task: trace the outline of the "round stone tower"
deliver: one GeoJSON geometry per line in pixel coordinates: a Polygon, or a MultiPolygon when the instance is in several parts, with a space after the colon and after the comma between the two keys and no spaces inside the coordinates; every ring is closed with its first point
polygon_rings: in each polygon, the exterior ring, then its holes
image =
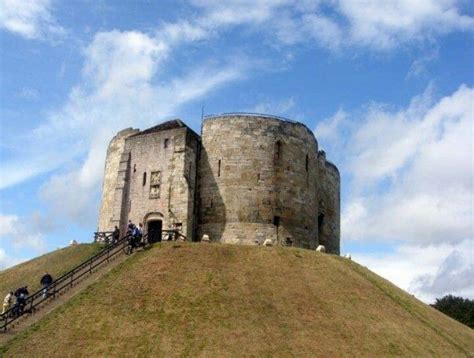
{"type": "Polygon", "coordinates": [[[199,207],[197,232],[199,237],[206,233],[213,240],[230,243],[251,244],[261,243],[270,237],[274,244],[279,244],[310,248],[314,249],[318,244],[319,175],[318,144],[312,132],[303,124],[272,116],[244,114],[228,114],[208,117],[203,121],[201,159],[199,165],[199,207]]]}

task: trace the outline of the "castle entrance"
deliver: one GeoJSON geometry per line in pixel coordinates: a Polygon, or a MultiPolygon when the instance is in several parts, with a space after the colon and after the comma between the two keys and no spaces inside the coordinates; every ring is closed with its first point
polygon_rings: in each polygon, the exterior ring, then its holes
{"type": "Polygon", "coordinates": [[[147,224],[148,241],[151,243],[161,242],[162,238],[162,221],[160,220],[154,220],[152,221],[148,221],[147,224]]]}

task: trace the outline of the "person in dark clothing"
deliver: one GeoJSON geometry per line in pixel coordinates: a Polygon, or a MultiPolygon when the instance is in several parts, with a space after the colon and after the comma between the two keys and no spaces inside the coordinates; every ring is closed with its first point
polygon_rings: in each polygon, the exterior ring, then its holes
{"type": "Polygon", "coordinates": [[[20,288],[16,289],[14,293],[14,296],[17,297],[21,294],[22,288],[21,286],[20,288]]]}
{"type": "Polygon", "coordinates": [[[29,293],[27,286],[25,286],[17,289],[14,294],[16,298],[15,309],[15,313],[18,317],[19,316],[23,314],[26,303],[26,298],[28,297],[29,293]]]}
{"type": "Polygon", "coordinates": [[[118,241],[120,236],[120,231],[118,227],[116,225],[112,235],[112,243],[114,243],[118,241]]]}
{"type": "Polygon", "coordinates": [[[135,226],[131,220],[130,219],[127,227],[127,235],[131,235],[132,234],[135,227],[135,226]]]}
{"type": "Polygon", "coordinates": [[[142,224],[140,222],[139,226],[135,226],[132,232],[133,239],[132,244],[134,247],[138,247],[141,241],[143,234],[142,224]]]}
{"type": "Polygon", "coordinates": [[[26,298],[29,294],[29,292],[27,288],[29,286],[24,286],[19,288],[14,292],[15,297],[19,297],[20,295],[24,295],[26,298]]]}
{"type": "Polygon", "coordinates": [[[51,284],[53,282],[53,278],[52,277],[49,273],[45,272],[40,281],[41,286],[42,284],[43,290],[43,298],[46,298],[48,295],[48,288],[51,284]]]}

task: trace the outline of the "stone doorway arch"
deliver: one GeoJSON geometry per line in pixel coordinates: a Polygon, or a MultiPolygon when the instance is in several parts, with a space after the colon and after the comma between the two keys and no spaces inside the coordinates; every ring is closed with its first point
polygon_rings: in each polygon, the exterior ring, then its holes
{"type": "Polygon", "coordinates": [[[159,212],[153,212],[145,215],[144,220],[145,225],[146,229],[146,233],[148,234],[148,241],[151,243],[160,242],[162,239],[163,215],[159,212]]]}

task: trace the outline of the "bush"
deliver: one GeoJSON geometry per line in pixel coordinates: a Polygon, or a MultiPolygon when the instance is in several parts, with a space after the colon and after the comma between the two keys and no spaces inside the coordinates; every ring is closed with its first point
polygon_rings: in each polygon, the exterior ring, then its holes
{"type": "Polygon", "coordinates": [[[430,306],[435,308],[441,312],[462,323],[470,327],[470,328],[474,328],[474,300],[466,299],[461,297],[457,297],[452,295],[447,295],[441,298],[437,298],[435,303],[430,306]]]}

